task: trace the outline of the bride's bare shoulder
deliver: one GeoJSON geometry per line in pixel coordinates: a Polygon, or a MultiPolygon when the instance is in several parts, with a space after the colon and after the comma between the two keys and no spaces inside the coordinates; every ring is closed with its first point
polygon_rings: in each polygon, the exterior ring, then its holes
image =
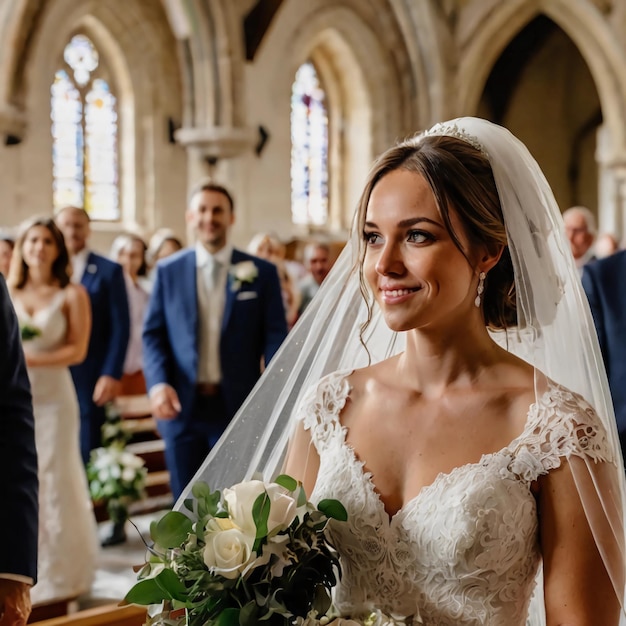
{"type": "Polygon", "coordinates": [[[366,367],[353,370],[348,379],[351,389],[351,399],[356,400],[369,395],[380,393],[387,393],[392,389],[398,387],[398,378],[397,374],[398,370],[397,363],[398,357],[396,356],[366,367]]]}

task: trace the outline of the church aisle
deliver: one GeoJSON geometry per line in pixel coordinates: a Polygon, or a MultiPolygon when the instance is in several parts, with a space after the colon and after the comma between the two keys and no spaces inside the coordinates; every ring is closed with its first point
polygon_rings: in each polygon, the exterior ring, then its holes
{"type": "MultiPolygon", "coordinates": [[[[127,521],[126,529],[127,541],[122,544],[100,549],[95,579],[90,592],[80,597],[77,604],[80,610],[121,601],[128,591],[136,581],[136,576],[132,566],[144,564],[146,548],[136,529],[127,521]]],[[[166,510],[147,514],[134,516],[130,518],[146,541],[149,541],[149,528],[152,521],[160,518],[166,510]]],[[[101,540],[109,532],[109,521],[99,523],[99,533],[101,540]]]]}

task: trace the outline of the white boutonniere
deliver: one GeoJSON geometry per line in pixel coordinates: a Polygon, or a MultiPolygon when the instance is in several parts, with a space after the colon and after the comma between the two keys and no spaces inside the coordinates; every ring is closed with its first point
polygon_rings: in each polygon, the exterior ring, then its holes
{"type": "Polygon", "coordinates": [[[97,265],[93,264],[89,264],[88,266],[87,264],[86,270],[88,273],[93,274],[97,272],[97,265]]]}
{"type": "Polygon", "coordinates": [[[238,291],[241,287],[243,283],[251,283],[258,277],[258,269],[253,261],[242,261],[232,266],[229,272],[232,277],[232,283],[231,287],[233,291],[238,291]]]}

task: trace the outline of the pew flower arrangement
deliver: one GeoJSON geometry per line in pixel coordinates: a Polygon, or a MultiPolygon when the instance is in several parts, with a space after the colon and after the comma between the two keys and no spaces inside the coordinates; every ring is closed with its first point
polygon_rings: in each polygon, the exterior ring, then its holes
{"type": "Polygon", "coordinates": [[[145,486],[147,471],[144,465],[144,460],[125,449],[130,436],[124,426],[122,417],[111,402],[106,408],[106,418],[102,428],[102,447],[92,450],[87,469],[87,476],[92,500],[106,502],[109,518],[115,523],[123,523],[128,517],[128,504],[141,499],[145,496],[145,486]]]}
{"type": "Polygon", "coordinates": [[[324,531],[330,519],[344,521],[348,518],[344,507],[337,500],[323,500],[316,507],[308,502],[302,485],[289,476],[282,475],[270,483],[254,480],[243,482],[223,491],[213,491],[204,483],[196,483],[192,490],[193,498],[185,502],[188,514],[171,510],[150,528],[154,546],[149,550],[149,559],[138,574],[139,580],[124,599],[129,603],[157,606],[149,623],[197,626],[254,626],[259,623],[275,626],[286,626],[325,616],[331,604],[331,591],[340,576],[339,557],[327,540],[324,531]]]}

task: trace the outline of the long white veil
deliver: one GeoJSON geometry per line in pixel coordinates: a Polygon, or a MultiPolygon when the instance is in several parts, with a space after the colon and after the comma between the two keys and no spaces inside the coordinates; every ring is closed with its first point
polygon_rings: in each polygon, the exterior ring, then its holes
{"type": "MultiPolygon", "coordinates": [[[[501,203],[514,270],[519,326],[492,335],[503,347],[534,365],[538,371],[581,395],[596,409],[607,431],[615,463],[572,462],[574,478],[593,533],[620,602],[624,608],[624,517],[625,489],[624,470],[606,374],[588,304],[566,240],[560,211],[541,169],[524,145],[505,129],[480,118],[460,118],[439,125],[406,141],[410,145],[420,141],[424,135],[453,135],[479,147],[490,160],[501,203]]],[[[295,420],[294,410],[302,393],[331,370],[356,368],[403,351],[404,337],[387,329],[377,306],[363,338],[360,330],[368,315],[357,270],[360,233],[354,228],[349,242],[321,288],[218,443],[192,481],[204,480],[214,488],[223,488],[260,472],[268,480],[280,471],[295,420]]],[[[540,593],[531,608],[531,625],[546,624],[540,593]]],[[[189,485],[176,505],[180,510],[191,489],[189,485]]],[[[538,379],[537,394],[541,394],[541,383],[538,379]]]]}

